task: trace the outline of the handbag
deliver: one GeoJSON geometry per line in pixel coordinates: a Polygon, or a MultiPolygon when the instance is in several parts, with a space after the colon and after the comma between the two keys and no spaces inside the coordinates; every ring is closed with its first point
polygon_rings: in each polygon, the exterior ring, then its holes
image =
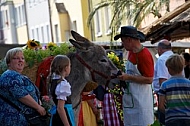
{"type": "Polygon", "coordinates": [[[49,118],[48,120],[49,116],[48,115],[42,116],[37,112],[35,111],[34,113],[30,114],[24,114],[24,115],[30,126],[48,126],[49,124],[49,118]]]}

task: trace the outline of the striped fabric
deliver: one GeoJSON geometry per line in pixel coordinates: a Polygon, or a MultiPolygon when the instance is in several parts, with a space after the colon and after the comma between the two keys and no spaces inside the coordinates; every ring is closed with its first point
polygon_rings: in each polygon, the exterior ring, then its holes
{"type": "Polygon", "coordinates": [[[120,126],[120,123],[118,115],[116,108],[116,107],[113,96],[111,93],[107,93],[104,95],[103,106],[103,112],[104,122],[104,126],[120,126]]]}
{"type": "Polygon", "coordinates": [[[168,80],[163,83],[160,90],[159,91],[159,95],[165,95],[166,97],[167,102],[166,107],[165,114],[166,114],[165,118],[166,122],[167,122],[171,120],[180,119],[189,119],[190,117],[190,81],[182,77],[172,77],[172,78],[168,80]]]}

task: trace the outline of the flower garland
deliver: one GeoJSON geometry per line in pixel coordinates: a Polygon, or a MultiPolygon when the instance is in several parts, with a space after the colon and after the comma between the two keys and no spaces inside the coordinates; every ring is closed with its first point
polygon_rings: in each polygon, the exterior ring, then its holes
{"type": "Polygon", "coordinates": [[[107,91],[113,94],[113,96],[116,106],[119,116],[120,115],[122,122],[123,120],[123,114],[122,99],[123,91],[121,89],[120,84],[116,84],[113,89],[110,89],[107,91]]]}
{"type": "MultiPolygon", "coordinates": [[[[122,101],[122,97],[123,91],[121,89],[121,85],[119,84],[115,84],[114,88],[113,89],[109,89],[108,92],[112,93],[113,95],[117,110],[119,115],[120,115],[121,119],[122,122],[123,120],[123,112],[122,101]]],[[[118,68],[122,71],[125,71],[125,68],[123,60],[120,60],[118,56],[113,52],[111,52],[107,54],[108,57],[116,66],[118,68]]]]}
{"type": "Polygon", "coordinates": [[[26,48],[23,48],[23,49],[25,60],[27,64],[30,68],[36,63],[40,63],[43,59],[49,56],[54,56],[60,54],[66,54],[70,52],[73,52],[74,48],[70,47],[66,42],[62,43],[59,44],[59,47],[56,43],[52,42],[47,43],[46,45],[42,47],[39,41],[37,41],[33,39],[34,40],[28,40],[26,44],[26,48]]]}

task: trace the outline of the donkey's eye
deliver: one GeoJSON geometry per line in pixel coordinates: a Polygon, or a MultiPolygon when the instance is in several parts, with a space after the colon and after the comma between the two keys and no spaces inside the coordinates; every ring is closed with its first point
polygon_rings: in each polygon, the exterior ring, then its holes
{"type": "Polygon", "coordinates": [[[103,59],[99,61],[103,62],[107,62],[107,60],[105,59],[103,59]]]}

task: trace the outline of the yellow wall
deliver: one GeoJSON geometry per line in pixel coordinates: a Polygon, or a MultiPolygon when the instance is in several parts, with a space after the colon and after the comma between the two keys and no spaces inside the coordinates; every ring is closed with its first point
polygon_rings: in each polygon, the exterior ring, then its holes
{"type": "Polygon", "coordinates": [[[17,29],[17,35],[19,44],[26,44],[28,40],[28,37],[26,25],[23,26],[18,28],[17,29]]]}
{"type": "Polygon", "coordinates": [[[66,31],[70,30],[69,19],[69,17],[67,13],[64,14],[59,14],[60,30],[61,39],[61,43],[62,42],[66,40],[65,35],[65,31],[66,31]]]}
{"type": "MultiPolygon", "coordinates": [[[[100,20],[100,26],[101,24],[100,28],[102,33],[101,36],[97,36],[95,32],[95,40],[93,41],[102,42],[107,42],[111,40],[110,36],[111,38],[110,34],[107,34],[107,32],[105,24],[107,22],[105,22],[107,14],[106,16],[105,13],[105,8],[101,8],[103,9],[99,10],[100,20]]],[[[92,1],[92,7],[95,7],[99,2],[100,4],[101,0],[94,0],[96,1],[92,1]]],[[[93,18],[93,21],[95,21],[95,15],[93,18]]],[[[95,23],[94,25],[94,29],[96,29],[95,23]]]]}
{"type": "Polygon", "coordinates": [[[12,0],[14,4],[17,4],[24,3],[24,0],[12,0]]]}
{"type": "MultiPolygon", "coordinates": [[[[57,24],[58,24],[60,31],[60,36],[61,41],[66,41],[65,35],[66,33],[67,32],[71,30],[75,30],[73,26],[73,22],[76,22],[76,28],[77,32],[83,36],[84,36],[90,40],[92,39],[90,29],[87,28],[87,23],[88,11],[88,0],[59,0],[59,3],[64,3],[65,7],[68,12],[69,13],[58,13],[55,5],[55,1],[53,0],[51,0],[51,10],[52,16],[51,16],[53,28],[53,33],[54,35],[55,36],[55,32],[54,25],[57,24]]],[[[54,36],[54,39],[56,38],[54,36]]]]}
{"type": "Polygon", "coordinates": [[[81,0],[82,15],[83,25],[84,29],[83,27],[84,31],[84,36],[90,40],[92,40],[91,31],[91,29],[87,27],[87,21],[89,13],[89,4],[91,4],[87,2],[90,0],[81,0]]]}

